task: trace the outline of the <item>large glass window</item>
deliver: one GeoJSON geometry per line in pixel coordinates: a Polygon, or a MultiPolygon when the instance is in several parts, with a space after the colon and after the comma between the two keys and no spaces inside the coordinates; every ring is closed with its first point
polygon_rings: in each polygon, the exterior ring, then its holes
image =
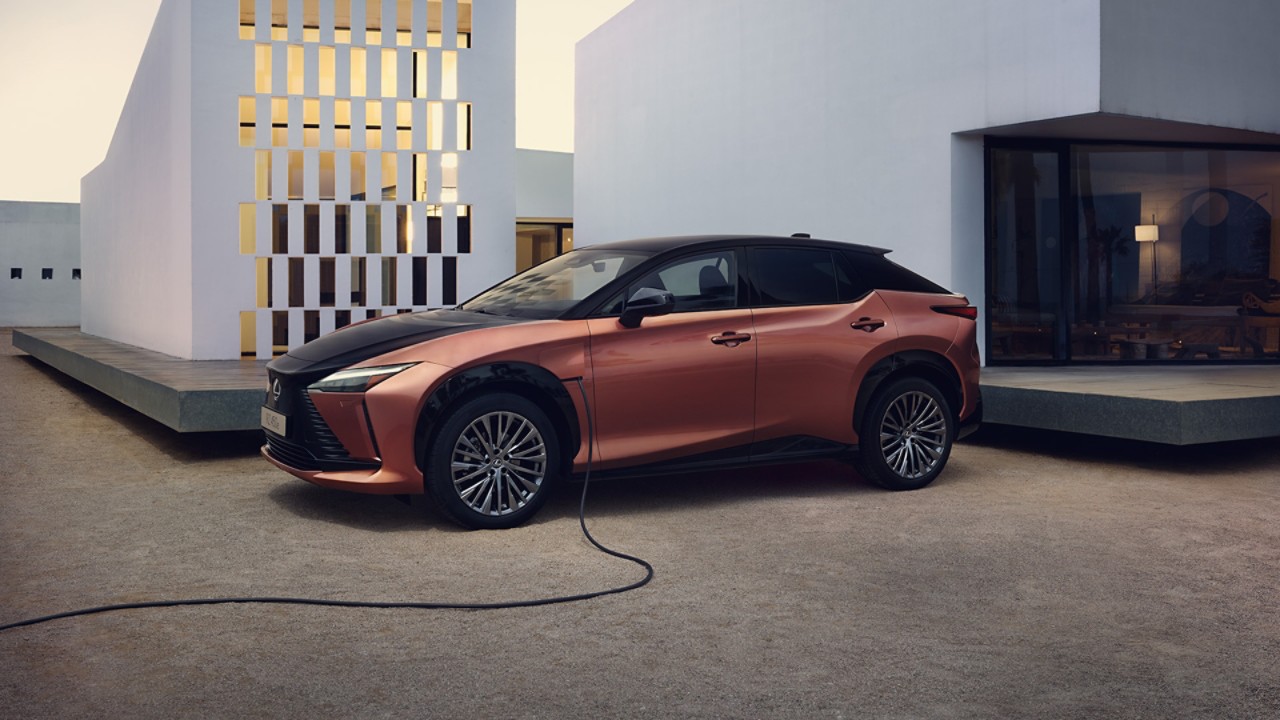
{"type": "Polygon", "coordinates": [[[989,152],[988,223],[989,358],[993,360],[1158,361],[1251,360],[1280,357],[1280,229],[1273,220],[1275,187],[1280,180],[1280,152],[1256,149],[1139,145],[1046,143],[1043,148],[995,147],[989,152]],[[1058,189],[1061,165],[1067,166],[1065,194],[1058,189]]]}

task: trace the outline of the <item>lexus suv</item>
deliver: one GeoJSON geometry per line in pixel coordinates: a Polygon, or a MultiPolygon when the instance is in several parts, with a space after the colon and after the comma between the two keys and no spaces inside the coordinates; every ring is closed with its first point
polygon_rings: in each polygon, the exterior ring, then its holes
{"type": "Polygon", "coordinates": [[[394,315],[353,324],[292,350],[268,364],[268,392],[262,412],[266,459],[295,476],[324,487],[375,494],[425,495],[434,509],[467,528],[512,528],[533,516],[558,483],[587,470],[604,475],[636,475],[827,458],[851,458],[862,477],[890,490],[922,489],[942,472],[955,440],[977,426],[981,416],[975,308],[965,299],[886,259],[887,250],[802,237],[706,236],[641,239],[590,246],[561,255],[490,288],[455,308],[394,315]]]}

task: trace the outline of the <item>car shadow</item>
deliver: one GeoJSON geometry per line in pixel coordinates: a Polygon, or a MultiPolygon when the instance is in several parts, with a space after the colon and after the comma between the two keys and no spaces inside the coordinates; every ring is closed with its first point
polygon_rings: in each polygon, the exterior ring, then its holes
{"type": "Polygon", "coordinates": [[[431,530],[450,532],[466,531],[443,518],[424,511],[425,498],[414,497],[407,503],[393,496],[364,494],[334,490],[313,485],[300,480],[289,479],[268,491],[268,497],[283,509],[302,519],[320,521],[355,529],[376,532],[397,532],[431,530]]]}
{"type": "MultiPolygon", "coordinates": [[[[829,498],[882,491],[863,479],[847,464],[836,462],[806,462],[794,464],[631,478],[592,480],[587,491],[586,510],[590,516],[623,515],[666,512],[676,508],[707,508],[756,499],[783,498],[829,498]]],[[[583,486],[580,479],[561,486],[533,522],[577,518],[583,486]]]]}

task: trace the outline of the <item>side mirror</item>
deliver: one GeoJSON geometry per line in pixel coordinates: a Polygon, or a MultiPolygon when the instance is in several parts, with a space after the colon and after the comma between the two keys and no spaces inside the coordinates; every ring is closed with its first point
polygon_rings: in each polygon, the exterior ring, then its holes
{"type": "Polygon", "coordinates": [[[631,328],[639,327],[643,318],[668,314],[675,309],[675,299],[673,294],[667,291],[644,287],[638,289],[628,300],[625,308],[619,320],[624,327],[631,328]]]}

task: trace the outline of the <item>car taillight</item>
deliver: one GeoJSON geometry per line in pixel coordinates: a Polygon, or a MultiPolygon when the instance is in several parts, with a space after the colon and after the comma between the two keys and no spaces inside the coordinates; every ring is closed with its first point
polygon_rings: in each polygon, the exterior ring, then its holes
{"type": "Polygon", "coordinates": [[[936,312],[976,321],[978,314],[977,307],[968,305],[958,306],[932,306],[932,309],[936,312]]]}

